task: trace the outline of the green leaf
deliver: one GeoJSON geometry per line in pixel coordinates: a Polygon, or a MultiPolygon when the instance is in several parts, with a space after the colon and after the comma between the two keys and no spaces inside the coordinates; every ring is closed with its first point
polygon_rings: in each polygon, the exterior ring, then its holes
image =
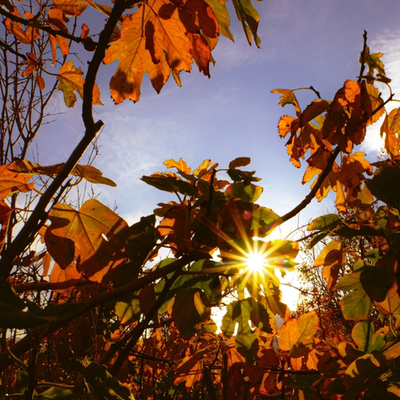
{"type": "Polygon", "coordinates": [[[270,323],[268,313],[262,305],[251,298],[232,302],[227,308],[227,312],[223,318],[222,323],[222,330],[225,336],[229,338],[233,336],[237,323],[238,327],[235,339],[235,345],[237,349],[243,347],[247,350],[251,350],[254,342],[257,338],[250,327],[249,322],[251,322],[256,326],[261,327],[265,331],[272,334],[272,329],[270,323]]]}
{"type": "Polygon", "coordinates": [[[242,25],[249,44],[252,44],[252,36],[257,47],[260,47],[261,41],[257,34],[258,26],[260,20],[260,16],[256,9],[253,6],[251,0],[233,0],[233,4],[238,18],[242,25]]]}
{"type": "Polygon", "coordinates": [[[51,387],[43,392],[39,395],[34,398],[36,400],[78,400],[78,395],[77,397],[74,393],[69,390],[56,387],[51,387]]]}
{"type": "Polygon", "coordinates": [[[80,371],[84,378],[91,396],[95,400],[135,400],[133,394],[127,387],[123,385],[108,372],[105,366],[93,363],[91,363],[85,368],[80,368],[80,371]]]}
{"type": "Polygon", "coordinates": [[[366,353],[371,353],[375,351],[380,351],[385,346],[384,333],[381,331],[376,332],[372,323],[368,321],[360,321],[353,327],[352,332],[352,338],[356,345],[357,345],[358,349],[366,353]]]}
{"type": "Polygon", "coordinates": [[[337,283],[335,286],[335,289],[338,290],[348,291],[356,289],[361,287],[360,283],[360,279],[361,271],[358,271],[351,274],[343,276],[337,283]]]}
{"type": "Polygon", "coordinates": [[[247,184],[247,185],[242,182],[237,182],[232,184],[231,188],[232,190],[230,194],[235,198],[239,198],[244,201],[253,203],[256,202],[261,195],[263,191],[263,188],[259,186],[252,184],[247,184]]]}
{"type": "Polygon", "coordinates": [[[139,299],[135,298],[130,303],[122,302],[117,302],[115,306],[115,312],[121,324],[124,325],[129,324],[139,319],[141,312],[140,306],[139,299]]]}
{"type": "Polygon", "coordinates": [[[372,304],[371,300],[363,288],[359,288],[351,292],[344,297],[340,302],[344,318],[347,320],[361,321],[359,320],[367,319],[370,313],[372,308],[372,304]]]}
{"type": "Polygon", "coordinates": [[[220,0],[206,0],[206,3],[211,7],[218,22],[219,32],[224,36],[233,41],[235,39],[229,29],[230,23],[230,19],[229,12],[226,6],[226,1],[220,0]]]}
{"type": "Polygon", "coordinates": [[[307,230],[309,231],[316,230],[334,229],[341,221],[340,217],[336,214],[326,214],[315,219],[308,225],[307,230]]]}

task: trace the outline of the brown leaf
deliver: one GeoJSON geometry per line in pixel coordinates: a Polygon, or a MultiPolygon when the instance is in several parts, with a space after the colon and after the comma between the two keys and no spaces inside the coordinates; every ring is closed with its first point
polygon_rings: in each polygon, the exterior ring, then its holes
{"type": "Polygon", "coordinates": [[[239,157],[229,163],[229,169],[237,169],[235,168],[240,167],[247,166],[249,163],[250,165],[251,160],[249,157],[239,157]]]}
{"type": "Polygon", "coordinates": [[[55,260],[62,268],[66,268],[75,260],[79,271],[93,280],[100,282],[103,276],[111,269],[118,265],[123,259],[124,240],[122,235],[127,226],[126,222],[116,214],[97,200],[89,199],[78,211],[65,204],[59,204],[50,209],[49,218],[53,224],[45,232],[45,239],[48,250],[55,260]]]}

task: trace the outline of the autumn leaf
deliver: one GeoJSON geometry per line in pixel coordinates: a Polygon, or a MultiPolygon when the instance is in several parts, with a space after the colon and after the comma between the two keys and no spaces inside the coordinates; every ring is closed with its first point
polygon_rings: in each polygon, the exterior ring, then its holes
{"type": "Polygon", "coordinates": [[[299,104],[295,95],[293,91],[289,89],[273,89],[275,90],[271,90],[271,93],[281,94],[281,95],[279,102],[277,103],[283,107],[291,103],[294,107],[297,115],[300,115],[301,111],[299,104]]]}
{"type": "Polygon", "coordinates": [[[206,322],[210,317],[211,313],[211,309],[209,305],[209,300],[203,291],[199,289],[181,289],[176,295],[173,301],[172,306],[171,317],[175,322],[179,331],[184,338],[188,339],[193,336],[195,332],[199,329],[201,323],[206,322]]]}
{"type": "MultiPolygon", "coordinates": [[[[83,85],[85,81],[83,77],[83,71],[79,68],[74,67],[72,60],[70,60],[63,65],[59,70],[59,74],[57,75],[58,85],[59,90],[63,91],[64,95],[64,100],[67,107],[73,107],[77,99],[74,92],[77,92],[83,99],[83,85]]],[[[100,98],[100,93],[97,85],[95,85],[93,91],[93,104],[102,105],[100,98]]]]}
{"type": "Polygon", "coordinates": [[[119,264],[123,259],[122,251],[124,246],[122,235],[127,226],[126,222],[108,208],[95,199],[89,199],[78,211],[65,204],[59,204],[50,209],[49,218],[52,223],[45,233],[45,240],[48,250],[56,262],[63,268],[68,267],[72,261],[76,260],[78,271],[96,281],[101,281],[102,277],[112,268],[119,264]]]}
{"type": "Polygon", "coordinates": [[[320,99],[316,99],[309,105],[306,108],[301,114],[299,120],[299,126],[302,127],[306,125],[309,121],[311,121],[319,115],[327,110],[330,104],[330,102],[325,100],[320,99]]]}
{"type": "Polygon", "coordinates": [[[34,72],[32,71],[37,71],[38,63],[36,56],[34,53],[27,53],[27,60],[26,62],[27,66],[25,70],[23,71],[22,76],[24,76],[24,77],[29,75],[34,72]]]}
{"type": "Polygon", "coordinates": [[[318,328],[319,322],[315,311],[301,315],[299,319],[291,318],[285,322],[279,330],[278,335],[278,339],[279,349],[283,351],[287,351],[291,352],[295,350],[296,346],[309,344],[313,342],[313,338],[318,328]]]}
{"type": "MultiPolygon", "coordinates": [[[[14,35],[17,40],[25,44],[31,44],[39,38],[39,32],[38,28],[33,27],[29,25],[24,31],[22,23],[13,21],[6,17],[4,23],[8,31],[14,35]]],[[[21,14],[18,11],[18,10],[15,6],[11,14],[19,18],[22,18],[21,14]]],[[[35,16],[29,12],[25,12],[25,19],[27,20],[34,19],[35,16]]]]}
{"type": "Polygon", "coordinates": [[[203,376],[203,368],[201,363],[198,358],[189,356],[185,356],[182,360],[175,368],[175,373],[174,385],[178,385],[184,382],[187,389],[192,388],[195,383],[196,382],[200,381],[203,376]]]}
{"type": "MultiPolygon", "coordinates": [[[[14,162],[12,167],[9,168],[13,171],[18,172],[26,174],[45,175],[52,177],[58,175],[65,165],[64,163],[57,164],[49,166],[42,166],[36,163],[32,164],[29,160],[21,160],[14,162]]],[[[72,175],[83,178],[92,183],[104,184],[109,186],[116,187],[116,184],[111,179],[104,177],[101,171],[91,165],[81,165],[77,164],[71,172],[72,175]]]]}
{"type": "Polygon", "coordinates": [[[226,6],[226,0],[206,0],[207,4],[211,7],[216,18],[218,22],[218,26],[220,33],[229,39],[233,41],[235,39],[229,29],[230,23],[229,11],[226,6]]]}
{"type": "Polygon", "coordinates": [[[325,246],[323,250],[320,254],[316,259],[313,266],[318,267],[323,266],[322,273],[323,278],[327,281],[327,288],[331,292],[337,281],[339,272],[342,267],[345,260],[345,254],[343,251],[343,244],[339,241],[331,241],[325,246]]]}
{"type": "Polygon", "coordinates": [[[5,202],[0,200],[0,227],[1,225],[0,232],[0,251],[1,251],[4,245],[8,231],[9,222],[12,211],[12,210],[5,202]]]}
{"type": "Polygon", "coordinates": [[[0,199],[4,199],[10,195],[16,192],[27,192],[31,191],[34,187],[34,182],[28,183],[31,180],[32,176],[31,174],[23,174],[16,172],[12,171],[12,167],[16,164],[12,162],[12,164],[0,166],[0,199]]]}
{"type": "Polygon", "coordinates": [[[185,174],[190,174],[191,172],[191,168],[188,167],[186,162],[185,162],[181,157],[179,161],[176,161],[172,159],[164,161],[163,165],[164,164],[167,168],[175,168],[179,171],[185,174]]]}
{"type": "Polygon", "coordinates": [[[250,165],[251,160],[249,157],[239,157],[229,163],[229,169],[237,169],[235,168],[240,167],[247,166],[249,163],[250,165]]]}
{"type": "Polygon", "coordinates": [[[51,6],[62,11],[66,16],[77,17],[81,15],[86,9],[88,5],[87,1],[81,0],[53,0],[53,5],[51,6]]]}
{"type": "Polygon", "coordinates": [[[385,149],[391,157],[397,157],[400,153],[400,107],[391,111],[385,118],[380,130],[380,136],[385,138],[385,149]]]}
{"type": "Polygon", "coordinates": [[[155,90],[159,92],[167,81],[171,70],[174,78],[178,85],[181,85],[179,75],[181,71],[190,72],[192,60],[192,45],[186,34],[187,30],[180,19],[177,8],[170,1],[156,0],[151,0],[148,5],[144,4],[134,13],[129,15],[123,20],[121,30],[121,37],[112,43],[104,59],[105,64],[110,64],[115,61],[119,61],[118,67],[110,82],[111,95],[115,103],[119,104],[127,98],[135,102],[140,99],[140,88],[144,74],[147,73],[155,90]]]}
{"type": "Polygon", "coordinates": [[[69,52],[69,45],[68,40],[64,37],[60,35],[55,35],[49,34],[49,37],[52,55],[52,62],[51,64],[53,67],[57,60],[57,46],[58,46],[64,59],[68,56],[69,52]]]}
{"type": "Polygon", "coordinates": [[[251,0],[232,0],[237,16],[239,20],[242,24],[243,29],[246,35],[248,43],[251,45],[253,39],[257,47],[260,47],[261,43],[261,39],[257,35],[259,20],[260,22],[260,16],[256,9],[253,6],[251,0]]]}

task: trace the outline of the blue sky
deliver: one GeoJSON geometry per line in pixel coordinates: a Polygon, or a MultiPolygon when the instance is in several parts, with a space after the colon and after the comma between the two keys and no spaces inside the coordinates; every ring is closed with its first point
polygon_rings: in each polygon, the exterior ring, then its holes
{"type": "MultiPolygon", "coordinates": [[[[223,37],[213,53],[217,65],[211,68],[211,80],[199,74],[195,65],[191,74],[182,74],[182,88],[177,87],[172,77],[158,96],[146,78],[143,84],[141,100],[135,104],[127,101],[116,107],[110,99],[108,88],[110,73],[116,66],[104,67],[99,80],[104,106],[95,108],[96,115],[106,123],[99,139],[100,153],[94,164],[118,184],[117,188],[97,186],[100,201],[112,207],[117,203],[119,213],[131,223],[152,212],[158,202],[174,199],[138,180],[142,175],[164,170],[163,161],[171,158],[178,159],[182,157],[193,169],[208,158],[226,168],[230,161],[241,156],[252,157],[251,169],[256,170],[264,190],[259,203],[283,215],[300,202],[309,191],[309,186],[301,186],[302,171],[295,168],[289,163],[284,141],[279,138],[276,128],[280,115],[294,113],[290,107],[282,108],[277,104],[280,96],[269,93],[276,88],[294,88],[314,86],[324,99],[331,99],[346,79],[355,79],[359,71],[358,59],[363,43],[363,30],[367,30],[371,52],[383,52],[388,75],[393,78],[398,74],[398,81],[393,85],[400,97],[400,31],[400,2],[396,0],[266,0],[254,3],[261,15],[259,34],[262,41],[260,49],[248,45],[241,28],[233,12],[231,18],[235,44],[223,37]]],[[[41,164],[62,163],[83,134],[79,102],[72,111],[62,106],[62,95],[58,92],[51,103],[52,112],[63,112],[57,118],[57,123],[46,126],[39,148],[41,164]]],[[[293,229],[314,217],[334,210],[332,197],[321,204],[316,202],[296,220],[288,223],[288,229],[293,229]]],[[[379,144],[371,139],[361,150],[369,153],[372,158],[379,152],[379,144]]],[[[298,94],[303,108],[314,98],[313,93],[305,91],[298,94]]]]}

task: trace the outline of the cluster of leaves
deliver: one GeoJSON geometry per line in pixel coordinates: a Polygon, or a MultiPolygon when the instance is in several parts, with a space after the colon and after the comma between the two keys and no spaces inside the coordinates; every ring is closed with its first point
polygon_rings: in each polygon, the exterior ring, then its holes
{"type": "MultiPolygon", "coordinates": [[[[9,87],[14,87],[15,99],[12,107],[3,106],[3,118],[8,123],[9,145],[2,140],[2,157],[0,169],[0,306],[2,394],[27,398],[164,399],[252,399],[277,396],[303,399],[326,398],[352,399],[399,398],[399,339],[400,291],[398,287],[399,229],[400,224],[399,159],[399,108],[387,113],[384,102],[376,85],[388,83],[380,53],[371,54],[365,42],[360,60],[362,68],[357,81],[347,80],[332,101],[316,99],[302,111],[294,90],[278,89],[281,105],[294,105],[295,116],[283,116],[278,123],[279,136],[288,138],[287,147],[291,162],[298,168],[307,156],[303,183],[312,182],[310,193],[300,205],[282,217],[257,203],[262,191],[254,171],[244,171],[251,159],[243,157],[233,160],[225,170],[207,159],[193,172],[182,159],[165,161],[166,167],[174,170],[142,177],[144,182],[177,197],[131,226],[107,206],[92,198],[75,207],[63,201],[69,187],[83,180],[114,186],[113,182],[92,166],[77,163],[104,123],[93,121],[92,106],[102,104],[95,77],[101,64],[119,63],[110,82],[111,95],[117,104],[127,99],[138,101],[143,77],[146,72],[158,93],[171,75],[180,86],[180,71],[190,72],[193,61],[206,76],[220,34],[232,39],[225,0],[167,0],[133,1],[116,0],[111,7],[88,0],[54,0],[48,3],[0,1],[0,13],[4,18],[4,41],[0,41],[3,56],[4,78],[0,79],[7,104],[9,87]],[[278,275],[294,268],[299,248],[298,242],[269,239],[270,232],[296,214],[314,198],[321,200],[333,189],[339,213],[318,217],[308,225],[310,246],[325,243],[313,266],[321,268],[327,291],[340,293],[342,317],[354,325],[346,338],[332,330],[322,330],[317,311],[307,311],[295,318],[281,301],[278,275]],[[56,87],[63,92],[66,105],[71,108],[77,101],[76,92],[83,100],[84,137],[64,164],[44,166],[26,161],[27,149],[43,120],[44,109],[56,87]],[[355,147],[364,141],[367,127],[385,116],[381,130],[389,159],[372,164],[355,147]],[[78,20],[90,10],[107,15],[107,21],[96,42],[90,28],[82,23],[79,37],[75,33],[78,20]],[[73,43],[83,44],[85,50],[93,53],[86,74],[69,59],[73,43]],[[262,273],[248,270],[247,255],[257,250],[269,260],[262,273]],[[220,334],[212,317],[212,310],[226,305],[220,334]],[[16,205],[21,193],[32,199],[24,209],[16,205]],[[379,329],[372,322],[378,312],[383,318],[379,329]],[[14,153],[16,142],[23,144],[20,155],[14,153]],[[278,328],[275,315],[285,320],[278,328]],[[57,65],[58,73],[50,72],[49,66],[57,65]],[[47,82],[54,84],[45,96],[47,82]],[[7,73],[11,62],[16,71],[7,73]],[[14,130],[20,131],[14,141],[14,130]]],[[[233,0],[233,5],[249,42],[261,43],[257,35],[259,16],[249,0],[233,0]]]]}

